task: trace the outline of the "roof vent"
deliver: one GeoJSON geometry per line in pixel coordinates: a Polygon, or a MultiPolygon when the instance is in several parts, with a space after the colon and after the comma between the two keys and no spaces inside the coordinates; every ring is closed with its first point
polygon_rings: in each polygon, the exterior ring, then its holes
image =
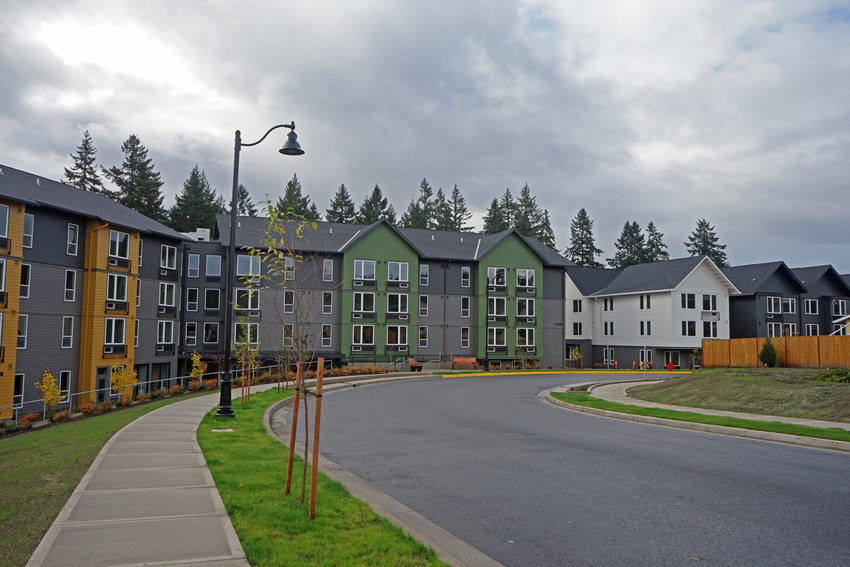
{"type": "Polygon", "coordinates": [[[3,170],[4,169],[0,168],[0,175],[4,175],[3,170]]]}
{"type": "Polygon", "coordinates": [[[431,236],[431,240],[434,241],[435,239],[435,235],[432,234],[431,236]]]}
{"type": "Polygon", "coordinates": [[[460,237],[460,242],[463,242],[463,237],[460,237]]]}
{"type": "Polygon", "coordinates": [[[329,233],[331,234],[333,233],[333,229],[331,226],[329,229],[329,233]]]}
{"type": "Polygon", "coordinates": [[[38,178],[36,178],[36,185],[40,185],[40,179],[38,178]]]}
{"type": "Polygon", "coordinates": [[[237,228],[241,228],[241,221],[237,221],[237,228]]]}

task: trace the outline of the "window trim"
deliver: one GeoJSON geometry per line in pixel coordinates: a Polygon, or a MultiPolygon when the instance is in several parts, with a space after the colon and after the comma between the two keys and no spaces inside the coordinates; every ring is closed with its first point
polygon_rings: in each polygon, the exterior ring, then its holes
{"type": "Polygon", "coordinates": [[[34,231],[34,225],[35,219],[33,214],[29,213],[24,213],[24,218],[22,240],[22,248],[27,249],[33,249],[34,231]],[[27,227],[27,220],[30,218],[29,227],[27,227]],[[29,233],[26,229],[29,228],[29,233]]]}
{"type": "Polygon", "coordinates": [[[471,318],[471,296],[461,296],[461,307],[460,311],[461,315],[461,318],[471,318]],[[464,303],[466,303],[466,307],[464,309],[464,303]]]}
{"type": "Polygon", "coordinates": [[[221,277],[222,269],[222,256],[217,254],[207,254],[205,260],[205,276],[210,277],[221,277]]]}
{"type": "Polygon", "coordinates": [[[20,314],[19,312],[18,317],[17,342],[17,349],[22,350],[27,348],[28,332],[28,322],[29,314],[20,314]],[[23,321],[23,334],[21,334],[22,323],[23,321]]]}
{"type": "Polygon", "coordinates": [[[30,293],[32,277],[32,265],[27,263],[21,263],[21,278],[19,296],[20,299],[27,299],[30,297],[30,293]],[[24,275],[25,271],[27,275],[25,284],[24,280],[24,275]]]}
{"type": "Polygon", "coordinates": [[[295,327],[293,323],[283,323],[282,328],[282,347],[290,347],[294,346],[295,327]],[[287,334],[287,330],[289,331],[287,334]]]}
{"type": "Polygon", "coordinates": [[[429,333],[428,330],[428,326],[419,326],[418,335],[418,342],[419,348],[428,348],[428,337],[429,333]],[[424,339],[423,336],[423,330],[424,332],[424,339]]]}
{"type": "Polygon", "coordinates": [[[245,344],[254,345],[259,344],[259,324],[255,322],[234,322],[234,344],[245,344]],[[243,324],[247,329],[247,341],[239,342],[239,329],[243,324]]]}
{"type": "Polygon", "coordinates": [[[536,318],[536,302],[535,298],[522,297],[518,297],[516,300],[516,313],[517,317],[536,318]],[[521,315],[520,311],[520,305],[524,304],[526,307],[526,313],[521,315]],[[532,307],[529,311],[529,304],[532,307]]]}
{"type": "Polygon", "coordinates": [[[157,320],[157,345],[174,345],[174,320],[157,320]]]}
{"type": "Polygon", "coordinates": [[[374,346],[375,325],[371,324],[352,324],[352,346],[374,346]],[[370,329],[371,335],[371,342],[363,342],[363,330],[367,328],[370,329]],[[357,332],[358,328],[360,331],[360,341],[357,340],[357,332]]]}
{"type": "Polygon", "coordinates": [[[321,346],[324,348],[328,348],[332,347],[333,336],[332,325],[330,324],[322,324],[321,329],[321,346]],[[325,330],[328,331],[326,336],[325,330]]]}
{"type": "Polygon", "coordinates": [[[117,346],[126,344],[126,319],[117,317],[106,317],[104,325],[104,346],[117,346]],[[115,324],[120,321],[121,334],[120,341],[116,341],[116,332],[118,325],[115,324]],[[112,331],[111,336],[107,333],[111,322],[112,324],[112,331]]]}
{"type": "Polygon", "coordinates": [[[767,314],[782,314],[782,298],[779,296],[766,296],[767,314]]]}
{"type": "Polygon", "coordinates": [[[323,291],[322,302],[322,314],[327,314],[325,315],[333,314],[333,293],[329,291],[323,291]],[[325,300],[329,299],[329,301],[325,300]]]}
{"type": "Polygon", "coordinates": [[[74,326],[74,316],[63,316],[62,322],[61,333],[61,348],[66,349],[73,348],[74,326]],[[70,333],[66,333],[66,325],[69,320],[70,322],[70,333]]]}
{"type": "Polygon", "coordinates": [[[220,340],[220,323],[215,321],[203,321],[203,331],[202,344],[219,344],[220,340]],[[207,341],[208,332],[208,328],[210,329],[215,328],[215,341],[207,341]]]}
{"type": "Polygon", "coordinates": [[[376,277],[376,260],[354,259],[353,264],[353,280],[371,281],[375,281],[376,277]],[[366,272],[365,267],[371,265],[371,277],[366,277],[366,272]]]}
{"type": "Polygon", "coordinates": [[[507,268],[499,266],[487,266],[487,285],[494,287],[507,287],[507,268]],[[502,274],[502,283],[499,283],[499,275],[502,274]]]}
{"type": "Polygon", "coordinates": [[[819,315],[819,303],[818,299],[812,298],[806,298],[804,302],[805,314],[808,315],[819,315]],[[812,304],[814,307],[813,311],[811,308],[812,304]]]}
{"type": "Polygon", "coordinates": [[[122,231],[111,229],[109,238],[108,257],[129,260],[130,244],[130,234],[122,231]],[[122,241],[126,241],[126,250],[123,256],[121,255],[122,241]]]}
{"type": "MultiPolygon", "coordinates": [[[[160,268],[163,269],[176,270],[177,266],[177,247],[166,244],[161,244],[160,268]]],[[[163,343],[166,344],[174,344],[172,343],[163,343]]]]}
{"type": "Polygon", "coordinates": [[[429,286],[430,278],[430,264],[419,264],[419,286],[429,286]]]}
{"type": "Polygon", "coordinates": [[[471,266],[461,266],[461,270],[460,285],[463,288],[467,288],[471,287],[471,266]]]}
{"type": "Polygon", "coordinates": [[[409,299],[407,293],[386,293],[386,312],[394,314],[409,314],[409,299]],[[391,309],[390,300],[391,297],[398,297],[398,304],[396,309],[391,309]]]}
{"type": "Polygon", "coordinates": [[[419,305],[418,309],[420,317],[427,317],[429,310],[429,300],[428,295],[419,295],[419,305]]]}
{"type": "Polygon", "coordinates": [[[199,288],[195,287],[186,288],[186,312],[197,312],[199,305],[199,288]],[[193,302],[190,298],[190,294],[193,290],[194,291],[195,298],[193,302]]]}
{"type": "Polygon", "coordinates": [[[333,259],[323,259],[322,273],[324,282],[332,282],[334,274],[334,263],[333,259]]]}
{"type": "Polygon", "coordinates": [[[205,292],[205,310],[216,311],[221,309],[221,288],[209,287],[208,288],[204,288],[205,292]],[[216,298],[216,307],[210,307],[208,300],[212,295],[213,293],[216,298]]]}
{"type": "Polygon", "coordinates": [[[190,322],[185,322],[185,326],[184,331],[185,335],[185,346],[189,347],[193,347],[197,346],[197,322],[192,321],[190,322]],[[190,328],[194,329],[194,332],[191,337],[189,332],[190,328]]]}
{"type": "Polygon", "coordinates": [[[77,274],[76,270],[72,269],[65,269],[65,275],[64,302],[74,302],[76,294],[76,288],[77,274]],[[73,274],[72,287],[68,288],[68,278],[69,274],[73,274]],[[69,297],[68,292],[70,292],[70,300],[69,297]]]}
{"type": "Polygon", "coordinates": [[[168,282],[159,282],[158,306],[163,307],[175,307],[176,303],[176,284],[168,282]],[[165,299],[163,296],[163,290],[165,290],[165,299]],[[167,302],[170,298],[170,303],[167,302]],[[170,288],[170,294],[168,291],[170,288]],[[167,301],[163,302],[163,299],[167,301]]]}
{"type": "Polygon", "coordinates": [[[516,341],[515,343],[517,347],[530,348],[536,347],[536,343],[535,341],[536,335],[536,331],[534,327],[518,327],[516,330],[516,341]],[[520,339],[521,334],[525,334],[525,343],[522,343],[520,339]],[[529,335],[531,340],[529,341],[529,335]]]}
{"type": "Polygon", "coordinates": [[[128,276],[123,274],[111,273],[111,272],[107,274],[107,301],[115,301],[124,302],[128,301],[128,276]],[[118,292],[121,287],[118,282],[123,281],[123,298],[119,297],[118,292]]]}
{"type": "Polygon", "coordinates": [[[352,305],[352,313],[375,313],[375,306],[376,300],[374,292],[364,292],[357,291],[353,292],[352,305]],[[364,309],[364,303],[363,298],[367,295],[371,297],[372,309],[370,310],[364,309]],[[358,295],[360,300],[360,309],[357,308],[358,300],[358,295]]]}
{"type": "Polygon", "coordinates": [[[66,255],[73,256],[78,256],[79,238],[79,225],[74,223],[68,223],[66,237],[66,255]]]}
{"type": "Polygon", "coordinates": [[[9,229],[10,207],[5,204],[0,204],[0,224],[0,237],[4,238],[8,238],[9,233],[9,229]]]}
{"type": "Polygon", "coordinates": [[[187,256],[187,278],[196,278],[200,276],[200,253],[189,253],[187,256]],[[193,259],[194,261],[194,267],[193,264],[193,259]]]}
{"type": "Polygon", "coordinates": [[[394,347],[403,346],[409,346],[408,337],[408,325],[386,325],[386,345],[394,347]],[[390,342],[390,329],[397,329],[397,338],[396,342],[390,342]],[[402,338],[404,342],[401,342],[402,338]]]}
{"type": "Polygon", "coordinates": [[[236,288],[234,291],[234,309],[242,310],[257,311],[260,309],[260,290],[252,288],[236,288]],[[240,296],[246,298],[247,300],[244,306],[240,304],[240,296]]]}
{"type": "Polygon", "coordinates": [[[507,346],[507,327],[487,327],[487,347],[493,347],[498,348],[507,346]],[[503,341],[501,343],[497,342],[500,334],[503,341]]]}
{"type": "Polygon", "coordinates": [[[466,326],[460,328],[460,348],[470,348],[470,327],[466,326]]]}
{"type": "Polygon", "coordinates": [[[387,261],[387,282],[405,283],[409,283],[409,262],[403,261],[387,261]],[[398,267],[398,279],[391,278],[391,269],[394,265],[398,267]]]}
{"type": "Polygon", "coordinates": [[[285,290],[283,295],[284,299],[283,301],[284,313],[294,313],[295,301],[295,294],[294,290],[285,290]]]}
{"type": "Polygon", "coordinates": [[[536,270],[532,268],[516,268],[516,286],[526,288],[536,288],[536,270]],[[525,276],[526,280],[526,284],[524,285],[520,283],[521,274],[525,276]]]}

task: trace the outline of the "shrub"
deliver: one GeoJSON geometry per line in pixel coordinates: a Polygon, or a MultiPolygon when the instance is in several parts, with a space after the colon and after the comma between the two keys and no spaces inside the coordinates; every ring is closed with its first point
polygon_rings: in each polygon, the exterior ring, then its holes
{"type": "Polygon", "coordinates": [[[39,421],[39,416],[35,413],[28,413],[18,418],[18,423],[22,426],[27,429],[31,428],[33,424],[39,421]]]}
{"type": "Polygon", "coordinates": [[[759,354],[759,360],[765,365],[769,367],[774,367],[778,361],[778,355],[769,337],[768,336],[759,354]]]}
{"type": "Polygon", "coordinates": [[[70,420],[70,410],[64,410],[56,411],[51,418],[54,423],[58,423],[70,420]]]}
{"type": "Polygon", "coordinates": [[[217,388],[218,384],[216,379],[206,379],[208,380],[203,380],[203,388],[206,390],[212,390],[217,388]]]}
{"type": "Polygon", "coordinates": [[[176,384],[169,389],[169,393],[172,395],[182,395],[183,391],[183,387],[181,385],[177,384],[176,384]]]}
{"type": "Polygon", "coordinates": [[[100,409],[100,413],[106,413],[112,411],[116,406],[116,404],[112,401],[105,401],[98,405],[100,409]]]}
{"type": "Polygon", "coordinates": [[[79,405],[79,410],[83,415],[88,416],[98,415],[101,413],[101,409],[97,405],[92,402],[84,402],[79,405]]]}
{"type": "Polygon", "coordinates": [[[850,383],[850,369],[832,369],[809,376],[807,379],[813,381],[837,382],[840,383],[850,383]]]}
{"type": "Polygon", "coordinates": [[[136,398],[139,402],[143,403],[149,400],[151,396],[150,395],[149,393],[139,393],[136,398]]]}
{"type": "Polygon", "coordinates": [[[161,398],[164,394],[163,390],[159,388],[156,388],[151,390],[150,394],[150,398],[155,400],[161,398]]]}
{"type": "Polygon", "coordinates": [[[201,381],[199,380],[190,380],[188,384],[188,390],[192,392],[196,392],[202,389],[203,386],[201,381]]]}

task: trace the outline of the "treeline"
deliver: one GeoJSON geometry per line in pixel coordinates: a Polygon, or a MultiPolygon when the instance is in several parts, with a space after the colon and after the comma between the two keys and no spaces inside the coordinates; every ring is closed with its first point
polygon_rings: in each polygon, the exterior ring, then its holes
{"type": "MultiPolygon", "coordinates": [[[[108,168],[96,165],[96,148],[87,130],[76,153],[71,154],[73,165],[64,169],[64,182],[82,189],[103,194],[180,232],[189,232],[201,227],[212,227],[217,214],[229,212],[228,203],[212,187],[203,171],[195,164],[171,208],[163,207],[162,180],[138,137],[131,135],[121,146],[124,158],[121,164],[108,168]],[[104,179],[110,181],[115,189],[106,188],[104,179]]],[[[448,195],[440,188],[435,192],[426,178],[421,181],[418,196],[410,202],[400,218],[377,183],[358,208],[344,183],[338,188],[324,214],[303,190],[297,175],[293,175],[274,205],[278,210],[311,220],[345,223],[370,224],[382,219],[402,227],[465,232],[475,229],[469,223],[472,217],[465,198],[456,184],[448,195]]],[[[529,186],[525,184],[516,199],[508,188],[501,197],[492,199],[483,220],[483,232],[492,234],[513,228],[525,236],[534,237],[553,249],[557,248],[548,210],[539,205],[529,186]]],[[[649,221],[644,232],[636,221],[625,222],[621,235],[614,243],[615,254],[605,260],[610,267],[622,268],[635,264],[668,259],[669,255],[661,233],[653,222],[649,221]]],[[[563,252],[566,257],[581,266],[602,267],[598,259],[604,252],[595,245],[593,222],[583,207],[571,222],[569,243],[563,252]]],[[[719,243],[713,227],[704,219],[699,219],[695,229],[684,244],[690,255],[706,254],[718,265],[726,265],[725,245],[719,243]]],[[[236,211],[241,215],[257,216],[258,210],[245,186],[239,185],[236,211]]]]}

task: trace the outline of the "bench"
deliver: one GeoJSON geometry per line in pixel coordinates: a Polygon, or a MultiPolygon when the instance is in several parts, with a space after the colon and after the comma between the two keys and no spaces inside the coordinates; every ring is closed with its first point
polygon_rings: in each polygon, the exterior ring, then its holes
{"type": "Polygon", "coordinates": [[[471,356],[455,356],[452,360],[452,370],[459,366],[469,366],[471,370],[474,369],[477,362],[475,357],[471,356]]]}
{"type": "Polygon", "coordinates": [[[413,358],[409,358],[408,361],[409,366],[411,371],[421,372],[423,367],[421,363],[419,363],[413,358]]]}

